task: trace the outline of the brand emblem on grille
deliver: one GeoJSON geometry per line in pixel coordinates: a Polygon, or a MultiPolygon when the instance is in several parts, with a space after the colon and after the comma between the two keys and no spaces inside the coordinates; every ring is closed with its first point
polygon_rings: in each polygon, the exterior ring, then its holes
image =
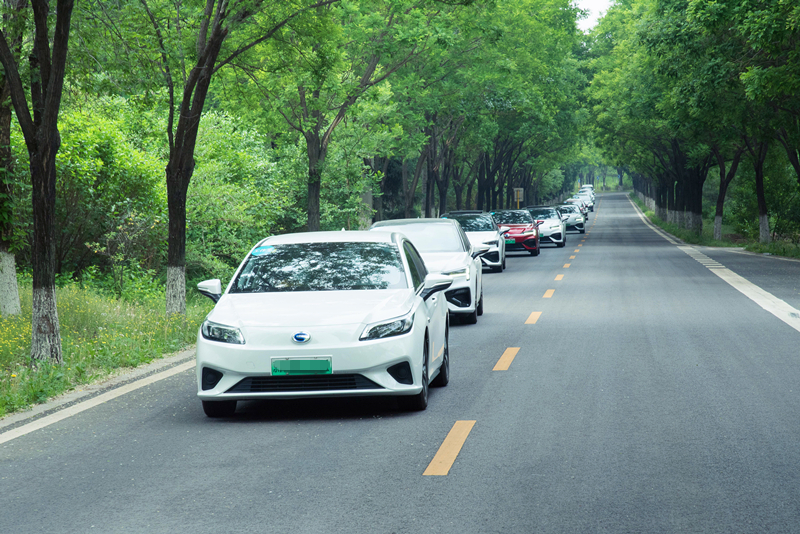
{"type": "Polygon", "coordinates": [[[305,343],[309,341],[311,337],[309,333],[303,332],[298,332],[294,334],[293,333],[292,340],[296,343],[301,343],[299,344],[305,343]]]}

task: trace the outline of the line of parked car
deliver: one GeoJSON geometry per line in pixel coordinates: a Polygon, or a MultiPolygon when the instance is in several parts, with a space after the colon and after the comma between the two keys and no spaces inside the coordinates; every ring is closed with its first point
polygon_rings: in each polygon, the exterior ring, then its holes
{"type": "Polygon", "coordinates": [[[593,209],[594,192],[581,189],[574,202],[557,207],[535,206],[521,210],[501,210],[490,213],[468,211],[452,212],[439,219],[407,219],[376,222],[368,231],[314,232],[271,236],[257,243],[245,258],[224,290],[219,279],[200,282],[197,289],[217,303],[199,329],[196,348],[198,396],[208,417],[232,417],[239,401],[281,398],[393,395],[408,410],[424,410],[428,405],[428,386],[447,386],[450,374],[449,331],[451,319],[473,325],[484,311],[483,268],[502,273],[506,266],[506,251],[525,251],[538,256],[541,243],[565,244],[568,228],[584,233],[586,210],[593,209]]]}

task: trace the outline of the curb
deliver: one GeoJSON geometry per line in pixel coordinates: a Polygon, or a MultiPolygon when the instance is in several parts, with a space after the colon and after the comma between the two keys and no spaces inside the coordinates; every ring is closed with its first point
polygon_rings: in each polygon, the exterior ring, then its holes
{"type": "Polygon", "coordinates": [[[58,396],[42,404],[38,404],[24,411],[12,413],[0,419],[0,434],[62,410],[80,402],[84,401],[138,380],[189,361],[195,358],[195,347],[192,346],[177,353],[131,370],[107,377],[100,382],[82,385],[73,390],[58,396]]]}

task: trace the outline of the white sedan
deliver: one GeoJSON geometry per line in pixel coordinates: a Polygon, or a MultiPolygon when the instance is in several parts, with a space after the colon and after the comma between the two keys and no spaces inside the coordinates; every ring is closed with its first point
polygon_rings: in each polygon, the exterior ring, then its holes
{"type": "Polygon", "coordinates": [[[218,302],[201,326],[197,339],[197,394],[208,417],[229,417],[235,412],[237,401],[254,399],[378,395],[397,395],[407,409],[425,410],[428,400],[428,384],[445,386],[449,381],[448,306],[441,293],[452,285],[453,278],[428,273],[422,258],[409,240],[400,234],[384,232],[316,232],[269,237],[259,242],[241,263],[223,294],[219,279],[199,283],[198,290],[218,302]]]}
{"type": "Polygon", "coordinates": [[[472,245],[458,222],[451,219],[430,219],[402,219],[377,222],[372,225],[371,231],[382,231],[401,232],[411,240],[420,252],[430,271],[449,276],[454,279],[452,286],[445,294],[451,314],[459,316],[466,324],[476,324],[478,316],[483,314],[482,264],[479,256],[489,251],[489,245],[472,245]]]}

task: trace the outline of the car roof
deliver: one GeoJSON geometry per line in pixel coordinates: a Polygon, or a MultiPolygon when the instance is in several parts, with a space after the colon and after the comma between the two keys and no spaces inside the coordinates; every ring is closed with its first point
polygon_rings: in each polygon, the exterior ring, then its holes
{"type": "Polygon", "coordinates": [[[272,245],[277,244],[296,244],[334,242],[384,242],[388,243],[396,241],[392,232],[354,231],[321,231],[319,232],[311,232],[284,234],[271,236],[261,241],[259,244],[268,243],[272,245]]]}
{"type": "Polygon", "coordinates": [[[456,210],[445,213],[441,217],[453,215],[473,215],[488,214],[487,212],[480,210],[456,210]]]}
{"type": "Polygon", "coordinates": [[[371,226],[370,231],[379,229],[383,227],[387,227],[417,224],[440,224],[453,225],[460,224],[456,221],[451,219],[429,218],[411,218],[407,219],[399,219],[380,221],[375,223],[371,226]]]}

